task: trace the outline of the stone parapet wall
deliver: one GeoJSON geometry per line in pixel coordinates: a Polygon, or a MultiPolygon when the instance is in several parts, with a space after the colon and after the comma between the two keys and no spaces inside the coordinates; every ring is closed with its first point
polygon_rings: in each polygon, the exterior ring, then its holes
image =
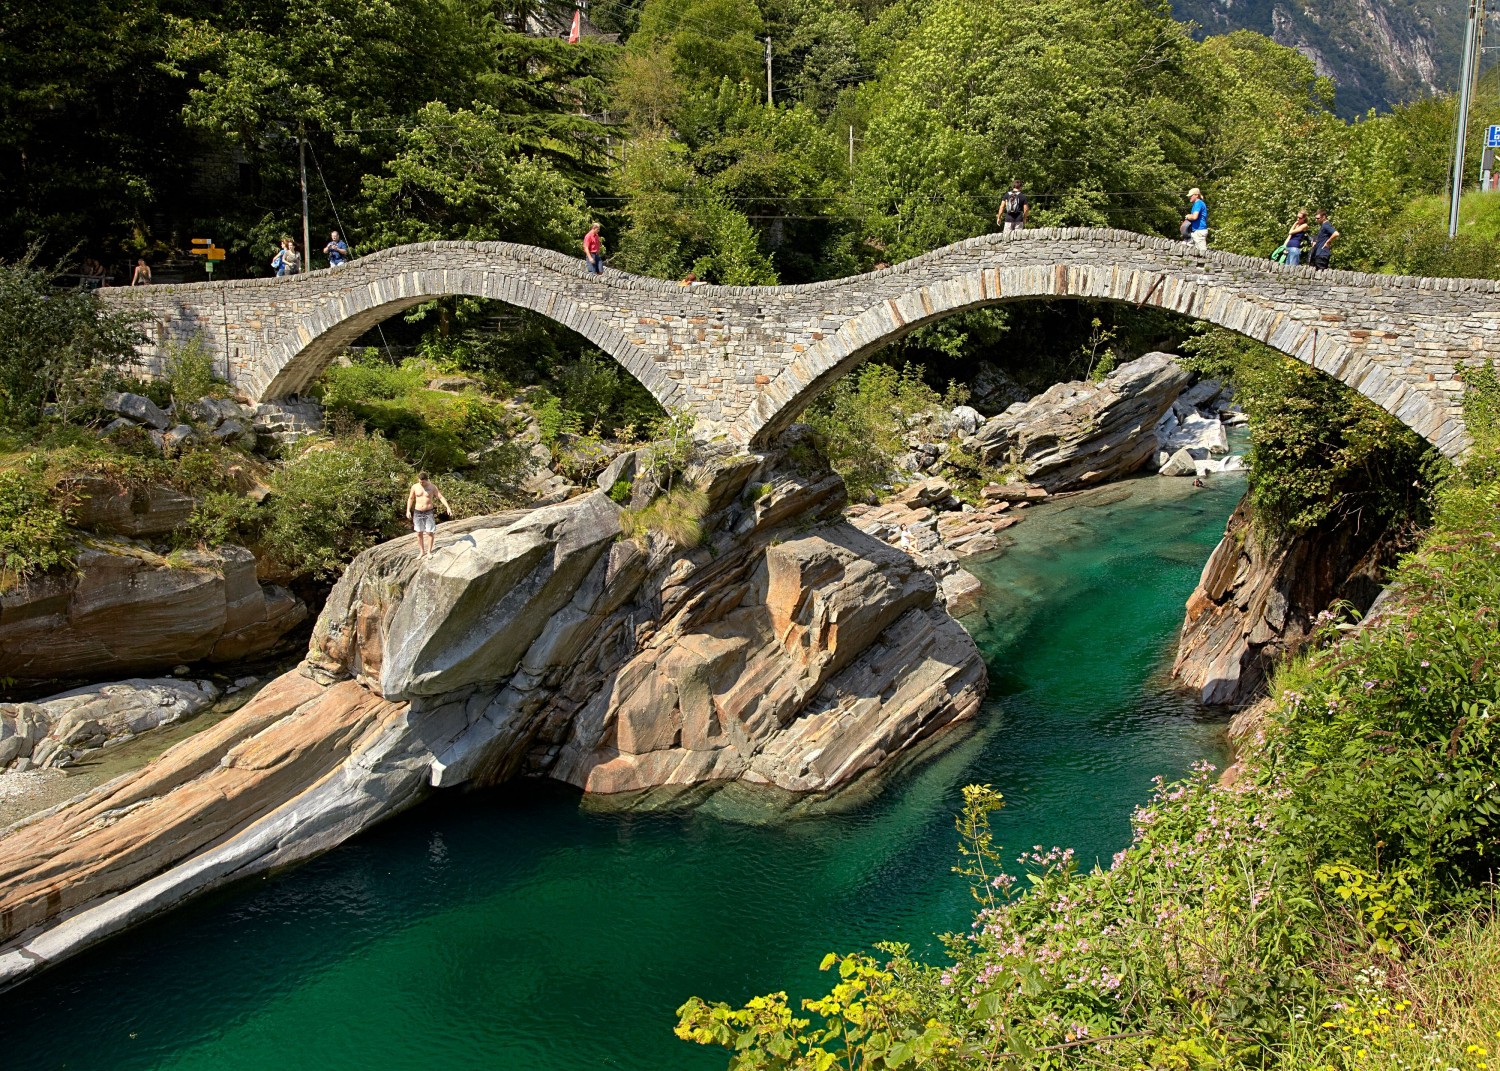
{"type": "Polygon", "coordinates": [[[665,406],[695,412],[701,435],[760,442],[788,424],[829,383],[888,343],[925,324],[966,309],[1027,298],[1083,298],[1155,306],[1235,330],[1327,372],[1377,402],[1452,457],[1466,449],[1460,371],[1493,355],[1500,341],[1500,283],[1488,280],[1426,279],[1294,267],[1222,252],[1197,253],[1182,243],[1120,231],[1054,228],[972,238],[866,275],[811,284],[773,287],[686,286],[611,270],[601,277],[587,275],[582,261],[553,251],[505,243],[433,242],[386,249],[342,267],[285,278],[105,290],[105,300],[142,309],[148,335],[139,367],[154,368],[170,342],[198,334],[224,361],[230,379],[250,401],[281,397],[303,391],[337,353],[377,322],[436,296],[465,295],[499,300],[549,316],[611,354],[665,406]]]}

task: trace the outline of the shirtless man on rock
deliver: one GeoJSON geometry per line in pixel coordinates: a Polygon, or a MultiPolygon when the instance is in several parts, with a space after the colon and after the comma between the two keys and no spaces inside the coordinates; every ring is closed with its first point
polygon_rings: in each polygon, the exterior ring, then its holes
{"type": "Polygon", "coordinates": [[[452,515],[452,510],[447,500],[432,482],[427,471],[420,471],[417,482],[410,487],[406,507],[406,514],[416,532],[421,557],[430,556],[435,538],[436,518],[436,503],[440,503],[445,513],[452,515]]]}

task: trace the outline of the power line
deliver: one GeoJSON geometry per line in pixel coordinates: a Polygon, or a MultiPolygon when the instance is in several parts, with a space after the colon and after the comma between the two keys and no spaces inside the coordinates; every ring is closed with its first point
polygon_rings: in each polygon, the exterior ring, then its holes
{"type": "MultiPolygon", "coordinates": [[[[309,143],[308,148],[312,152],[314,164],[340,233],[344,238],[346,245],[350,245],[350,234],[343,223],[321,167],[320,161],[316,152],[309,143]]],[[[394,361],[394,357],[390,345],[383,332],[383,324],[378,320],[375,325],[387,354],[388,359],[394,361]]],[[[307,263],[310,270],[311,249],[306,250],[307,263]]]]}

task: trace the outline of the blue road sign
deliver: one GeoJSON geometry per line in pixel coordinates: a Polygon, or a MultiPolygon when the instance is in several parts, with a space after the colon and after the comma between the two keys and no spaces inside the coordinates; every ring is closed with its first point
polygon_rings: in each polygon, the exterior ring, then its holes
{"type": "Polygon", "coordinates": [[[1500,125],[1492,125],[1487,128],[1485,144],[1485,148],[1500,148],[1500,125]]]}

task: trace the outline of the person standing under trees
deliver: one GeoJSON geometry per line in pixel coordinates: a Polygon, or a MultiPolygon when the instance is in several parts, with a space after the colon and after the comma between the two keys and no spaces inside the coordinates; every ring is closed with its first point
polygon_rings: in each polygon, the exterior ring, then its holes
{"type": "Polygon", "coordinates": [[[1298,266],[1301,262],[1302,247],[1307,240],[1309,225],[1306,209],[1298,210],[1295,222],[1289,229],[1285,243],[1286,253],[1286,264],[1290,266],[1298,266]]]}
{"type": "Polygon", "coordinates": [[[328,259],[330,268],[335,268],[345,265],[349,256],[349,249],[347,243],[342,240],[338,231],[334,230],[330,234],[330,240],[323,248],[323,252],[328,259]]]}
{"type": "Polygon", "coordinates": [[[405,511],[417,535],[420,557],[430,556],[435,538],[436,518],[436,504],[440,502],[445,512],[451,516],[453,511],[447,500],[431,481],[428,472],[420,471],[416,482],[410,487],[405,511]]]}
{"type": "Polygon", "coordinates": [[[1316,212],[1316,219],[1319,225],[1312,247],[1311,262],[1314,268],[1322,270],[1330,267],[1332,243],[1341,235],[1333,225],[1326,210],[1321,209],[1316,212]]]}
{"type": "Polygon", "coordinates": [[[997,224],[1001,225],[1003,234],[1024,229],[1029,216],[1029,199],[1024,195],[1022,181],[1017,179],[1012,182],[1011,188],[1004,197],[996,218],[997,224]]]}
{"type": "Polygon", "coordinates": [[[587,264],[587,271],[592,274],[602,275],[604,268],[602,256],[602,240],[600,234],[600,226],[599,222],[593,222],[583,240],[582,246],[587,264]]]}
{"type": "Polygon", "coordinates": [[[1187,235],[1198,252],[1206,252],[1208,236],[1208,209],[1199,188],[1195,187],[1187,191],[1190,202],[1189,213],[1185,216],[1183,222],[1187,230],[1187,235]]]}
{"type": "Polygon", "coordinates": [[[130,286],[147,286],[152,284],[152,275],[150,267],[143,258],[138,258],[131,279],[130,286]]]}

